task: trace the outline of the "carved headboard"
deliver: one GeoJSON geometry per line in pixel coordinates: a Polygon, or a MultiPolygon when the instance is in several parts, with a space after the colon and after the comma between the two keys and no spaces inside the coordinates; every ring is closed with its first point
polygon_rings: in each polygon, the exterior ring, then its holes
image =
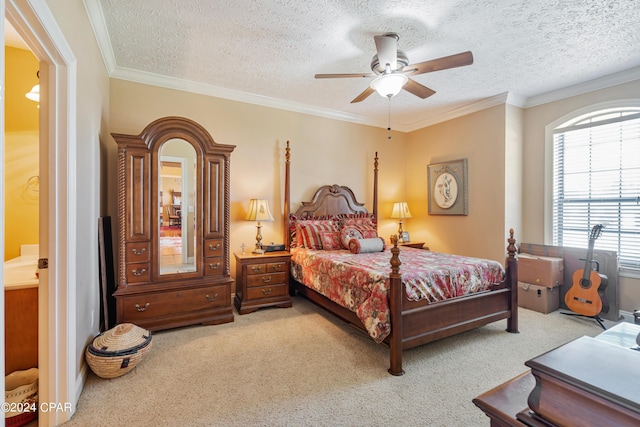
{"type": "MultiPolygon", "coordinates": [[[[363,203],[358,202],[352,190],[345,186],[340,186],[335,185],[326,185],[319,188],[314,195],[311,201],[305,202],[295,211],[294,216],[298,218],[305,218],[330,215],[353,214],[369,214],[363,203]]],[[[290,152],[289,141],[287,141],[285,153],[285,189],[284,212],[284,240],[287,250],[289,250],[291,241],[290,206],[290,184],[291,180],[290,169],[290,152]]],[[[377,222],[378,188],[378,156],[376,151],[374,161],[373,194],[373,208],[371,213],[377,222]]]]}
{"type": "Polygon", "coordinates": [[[321,216],[342,214],[365,213],[369,213],[362,203],[358,202],[352,190],[345,186],[340,186],[335,185],[326,185],[319,188],[314,195],[310,202],[302,202],[302,206],[295,212],[295,216],[299,218],[305,218],[315,216],[321,216]]]}

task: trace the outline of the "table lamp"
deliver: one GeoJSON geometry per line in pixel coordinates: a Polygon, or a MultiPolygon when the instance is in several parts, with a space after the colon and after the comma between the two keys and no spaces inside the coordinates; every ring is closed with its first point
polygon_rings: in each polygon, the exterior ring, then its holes
{"type": "Polygon", "coordinates": [[[402,222],[404,218],[411,218],[412,216],[409,210],[408,206],[406,202],[398,202],[394,204],[393,210],[391,216],[392,219],[399,219],[398,239],[398,243],[405,243],[403,237],[403,233],[402,222]]]}
{"type": "Polygon", "coordinates": [[[257,254],[264,254],[264,250],[262,248],[262,244],[261,225],[260,221],[272,221],[274,220],[269,209],[268,201],[264,199],[251,199],[248,213],[245,219],[249,221],[257,221],[256,247],[252,253],[257,254]]]}

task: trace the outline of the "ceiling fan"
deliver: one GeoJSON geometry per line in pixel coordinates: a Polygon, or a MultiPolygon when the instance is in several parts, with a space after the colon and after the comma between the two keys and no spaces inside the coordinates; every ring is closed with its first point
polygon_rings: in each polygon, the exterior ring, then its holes
{"type": "Polygon", "coordinates": [[[351,103],[361,102],[374,92],[378,92],[382,96],[390,98],[398,93],[403,89],[423,99],[435,94],[433,90],[408,77],[421,74],[473,64],[473,57],[470,51],[410,65],[408,58],[405,53],[397,48],[399,38],[398,34],[390,32],[374,37],[377,53],[373,56],[371,64],[372,73],[324,74],[316,74],[315,78],[319,79],[328,78],[376,77],[364,91],[351,101],[351,103]]]}

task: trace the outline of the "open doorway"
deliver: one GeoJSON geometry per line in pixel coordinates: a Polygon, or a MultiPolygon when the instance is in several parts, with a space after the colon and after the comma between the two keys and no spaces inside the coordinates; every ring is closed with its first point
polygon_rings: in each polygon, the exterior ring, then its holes
{"type": "MultiPolygon", "coordinates": [[[[40,196],[39,85],[39,62],[9,22],[5,20],[4,72],[5,76],[5,100],[3,189],[4,193],[4,261],[5,335],[4,348],[7,401],[12,404],[14,394],[18,397],[17,388],[27,386],[31,395],[36,396],[39,373],[38,353],[39,281],[38,259],[39,255],[40,208],[39,203],[40,196]]],[[[9,410],[7,422],[17,416],[23,421],[35,420],[37,414],[9,410]]]]}
{"type": "MultiPolygon", "coordinates": [[[[48,259],[48,268],[39,269],[38,300],[38,347],[39,401],[46,402],[76,403],[79,389],[76,380],[78,373],[76,354],[76,331],[75,274],[72,261],[76,258],[74,222],[77,202],[69,184],[75,176],[76,166],[70,159],[70,153],[75,153],[76,91],[75,86],[76,62],[70,49],[45,2],[19,2],[15,0],[0,1],[0,9],[6,19],[26,43],[29,49],[38,60],[40,90],[39,119],[38,210],[38,254],[40,267],[44,267],[44,261],[48,259]]],[[[53,411],[39,414],[38,426],[60,425],[73,414],[68,411],[53,411]]],[[[0,106],[0,113],[5,114],[5,107],[3,102],[0,106]]],[[[0,188],[0,196],[4,197],[4,184],[0,188]]],[[[4,321],[4,304],[0,304],[4,321]]],[[[4,136],[0,145],[4,152],[4,136]]],[[[4,228],[4,211],[1,224],[4,228]]],[[[4,45],[4,31],[1,37],[4,45]]],[[[1,59],[4,64],[4,51],[1,59]]],[[[4,123],[1,130],[4,135],[4,123]]]]}

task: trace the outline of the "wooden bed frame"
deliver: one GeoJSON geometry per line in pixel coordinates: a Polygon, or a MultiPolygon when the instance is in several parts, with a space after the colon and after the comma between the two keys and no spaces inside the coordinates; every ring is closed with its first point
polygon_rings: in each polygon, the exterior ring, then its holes
{"type": "MultiPolygon", "coordinates": [[[[517,270],[516,250],[513,228],[508,239],[505,280],[495,285],[488,291],[435,303],[408,300],[402,286],[400,269],[401,263],[399,256],[400,250],[396,241],[391,249],[392,256],[390,260],[390,308],[391,332],[384,342],[390,347],[390,367],[388,371],[393,375],[404,375],[402,367],[403,350],[411,348],[482,326],[503,319],[507,319],[507,332],[518,333],[517,270]]],[[[345,213],[367,213],[363,204],[357,201],[352,191],[347,187],[335,185],[319,187],[311,202],[302,202],[301,207],[294,213],[298,218],[345,213]]],[[[335,315],[364,331],[364,326],[355,313],[343,307],[291,278],[291,286],[293,290],[335,315]]],[[[290,214],[290,148],[287,140],[285,159],[285,190],[284,217],[285,243],[290,250],[289,218],[290,214]]],[[[378,159],[376,152],[374,164],[374,197],[373,213],[377,219],[378,159]]]]}

